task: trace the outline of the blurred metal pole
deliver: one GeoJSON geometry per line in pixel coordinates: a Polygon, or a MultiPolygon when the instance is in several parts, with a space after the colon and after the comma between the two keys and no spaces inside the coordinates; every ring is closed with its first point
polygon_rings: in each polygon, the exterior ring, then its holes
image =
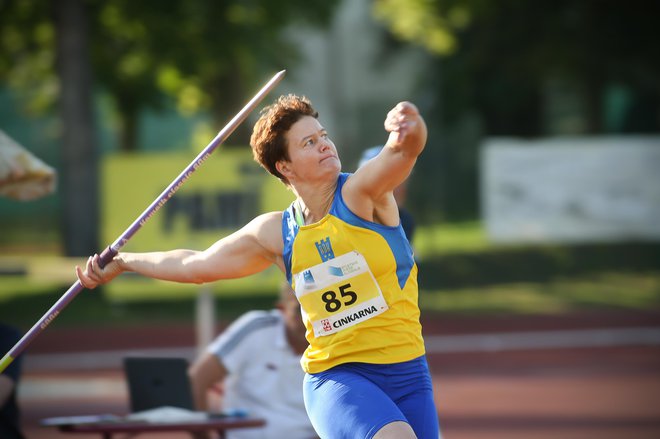
{"type": "Polygon", "coordinates": [[[197,351],[198,355],[201,355],[214,338],[215,328],[215,317],[214,298],[211,289],[208,285],[201,286],[201,288],[197,296],[196,303],[196,311],[195,315],[196,323],[196,333],[197,351]]]}

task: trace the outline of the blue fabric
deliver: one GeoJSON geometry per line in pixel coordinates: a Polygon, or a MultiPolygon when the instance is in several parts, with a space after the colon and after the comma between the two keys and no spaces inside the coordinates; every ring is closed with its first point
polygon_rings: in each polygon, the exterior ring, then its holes
{"type": "MultiPolygon", "coordinates": [[[[372,230],[380,234],[385,239],[392,250],[396,260],[396,270],[400,288],[404,288],[414,264],[414,259],[412,250],[401,223],[397,226],[388,226],[364,220],[353,213],[346,205],[341,194],[342,187],[351,174],[347,173],[340,173],[334,199],[329,214],[334,216],[351,225],[372,230]]],[[[292,245],[300,228],[294,219],[294,202],[283,212],[282,231],[284,243],[283,254],[287,280],[291,283],[291,269],[292,245]]]]}
{"type": "Polygon", "coordinates": [[[361,227],[372,230],[380,234],[385,239],[392,250],[396,260],[396,270],[400,288],[404,288],[405,284],[410,276],[411,270],[414,264],[414,259],[411,246],[407,239],[403,228],[401,224],[397,226],[388,226],[365,220],[356,215],[347,207],[341,194],[341,189],[348,178],[351,174],[345,173],[341,173],[339,178],[334,200],[329,213],[354,226],[361,227]]]}
{"type": "Polygon", "coordinates": [[[295,220],[294,207],[294,202],[283,212],[282,225],[282,234],[284,243],[283,250],[283,259],[286,270],[286,277],[289,284],[292,284],[291,262],[292,258],[292,246],[299,229],[299,227],[295,220]]]}
{"type": "Polygon", "coordinates": [[[306,409],[314,427],[321,438],[328,439],[369,439],[384,426],[392,422],[401,421],[409,423],[419,439],[439,439],[439,427],[437,413],[435,409],[431,379],[426,358],[423,356],[407,362],[383,365],[379,364],[349,363],[340,365],[321,373],[306,375],[303,386],[306,409]]]}

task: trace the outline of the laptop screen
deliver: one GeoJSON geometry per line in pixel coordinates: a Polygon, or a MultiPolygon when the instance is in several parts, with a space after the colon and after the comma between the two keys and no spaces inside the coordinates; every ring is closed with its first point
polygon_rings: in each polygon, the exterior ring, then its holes
{"type": "Polygon", "coordinates": [[[131,412],[137,412],[165,406],[177,407],[194,411],[194,405],[191,387],[187,372],[188,364],[186,359],[182,358],[154,357],[136,357],[124,357],[124,370],[127,380],[131,412]]]}

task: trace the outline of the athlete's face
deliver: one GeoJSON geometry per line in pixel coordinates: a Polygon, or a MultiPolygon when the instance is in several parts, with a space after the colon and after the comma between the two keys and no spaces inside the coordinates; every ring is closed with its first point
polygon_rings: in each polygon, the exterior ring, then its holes
{"type": "Polygon", "coordinates": [[[305,116],[291,126],[290,130],[285,135],[290,161],[278,161],[278,169],[292,184],[298,181],[314,180],[329,176],[335,177],[341,171],[341,165],[335,145],[330,139],[325,129],[315,117],[305,116]]]}

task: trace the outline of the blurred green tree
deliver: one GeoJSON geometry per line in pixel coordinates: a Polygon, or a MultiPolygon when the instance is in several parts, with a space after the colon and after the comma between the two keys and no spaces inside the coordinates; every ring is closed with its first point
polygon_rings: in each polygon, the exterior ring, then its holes
{"type": "MultiPolygon", "coordinates": [[[[293,65],[298,59],[298,50],[287,39],[284,30],[292,25],[321,26],[329,24],[336,1],[312,0],[291,0],[275,2],[267,0],[171,0],[166,2],[151,0],[137,2],[130,0],[111,0],[94,5],[97,30],[94,35],[93,63],[100,84],[110,90],[115,98],[122,124],[122,149],[135,149],[136,145],[138,116],[144,107],[160,108],[164,94],[174,97],[179,111],[184,114],[191,114],[208,109],[216,125],[223,126],[263,79],[263,72],[276,70],[293,65]]],[[[236,134],[245,144],[249,138],[246,126],[241,126],[236,134]]]]}
{"type": "MultiPolygon", "coordinates": [[[[64,241],[67,255],[84,255],[96,251],[97,149],[93,118],[92,90],[103,90],[113,99],[118,123],[120,150],[137,150],[140,113],[146,109],[162,109],[168,95],[176,100],[180,112],[191,113],[208,110],[219,127],[224,125],[263,79],[262,73],[292,66],[299,59],[296,47],[287,39],[285,30],[294,26],[322,26],[330,22],[337,0],[142,0],[2,0],[0,4],[0,80],[19,97],[29,116],[54,110],[56,102],[61,102],[63,142],[61,191],[64,197],[63,222],[65,226],[64,241]]],[[[233,136],[246,143],[249,132],[244,127],[233,136]]]]}
{"type": "Polygon", "coordinates": [[[87,255],[97,250],[98,236],[97,150],[92,112],[92,87],[87,41],[88,19],[82,0],[59,0],[51,2],[32,0],[7,0],[0,3],[0,80],[17,95],[27,116],[31,117],[54,112],[56,102],[61,116],[58,132],[60,139],[59,191],[62,195],[61,221],[64,247],[66,255],[87,255]]]}
{"type": "MultiPolygon", "coordinates": [[[[593,134],[633,132],[660,133],[660,35],[660,27],[656,23],[660,10],[660,2],[604,0],[545,0],[537,1],[515,0],[374,0],[373,12],[375,17],[384,22],[396,37],[422,46],[437,57],[435,68],[427,73],[428,89],[432,90],[431,137],[439,143],[428,151],[429,159],[420,164],[419,181],[423,187],[440,187],[435,200],[426,200],[426,206],[442,206],[445,215],[451,218],[475,218],[478,214],[478,146],[482,136],[535,136],[565,134],[593,134]]],[[[414,194],[421,192],[412,190],[410,202],[420,204],[414,194]]]]}
{"type": "MultiPolygon", "coordinates": [[[[119,126],[120,150],[133,150],[138,148],[139,113],[146,108],[161,109],[168,94],[176,99],[179,111],[190,114],[203,110],[209,110],[215,123],[223,125],[263,78],[263,72],[294,65],[299,59],[298,49],[287,37],[285,30],[294,26],[324,26],[329,23],[338,0],[290,0],[274,2],[267,0],[142,0],[80,0],[86,11],[91,65],[95,87],[109,93],[115,104],[119,126]]],[[[63,5],[61,1],[45,2],[38,0],[5,0],[0,3],[0,79],[19,94],[27,110],[35,114],[51,109],[59,95],[60,86],[55,68],[56,56],[54,14],[63,5]]]]}

